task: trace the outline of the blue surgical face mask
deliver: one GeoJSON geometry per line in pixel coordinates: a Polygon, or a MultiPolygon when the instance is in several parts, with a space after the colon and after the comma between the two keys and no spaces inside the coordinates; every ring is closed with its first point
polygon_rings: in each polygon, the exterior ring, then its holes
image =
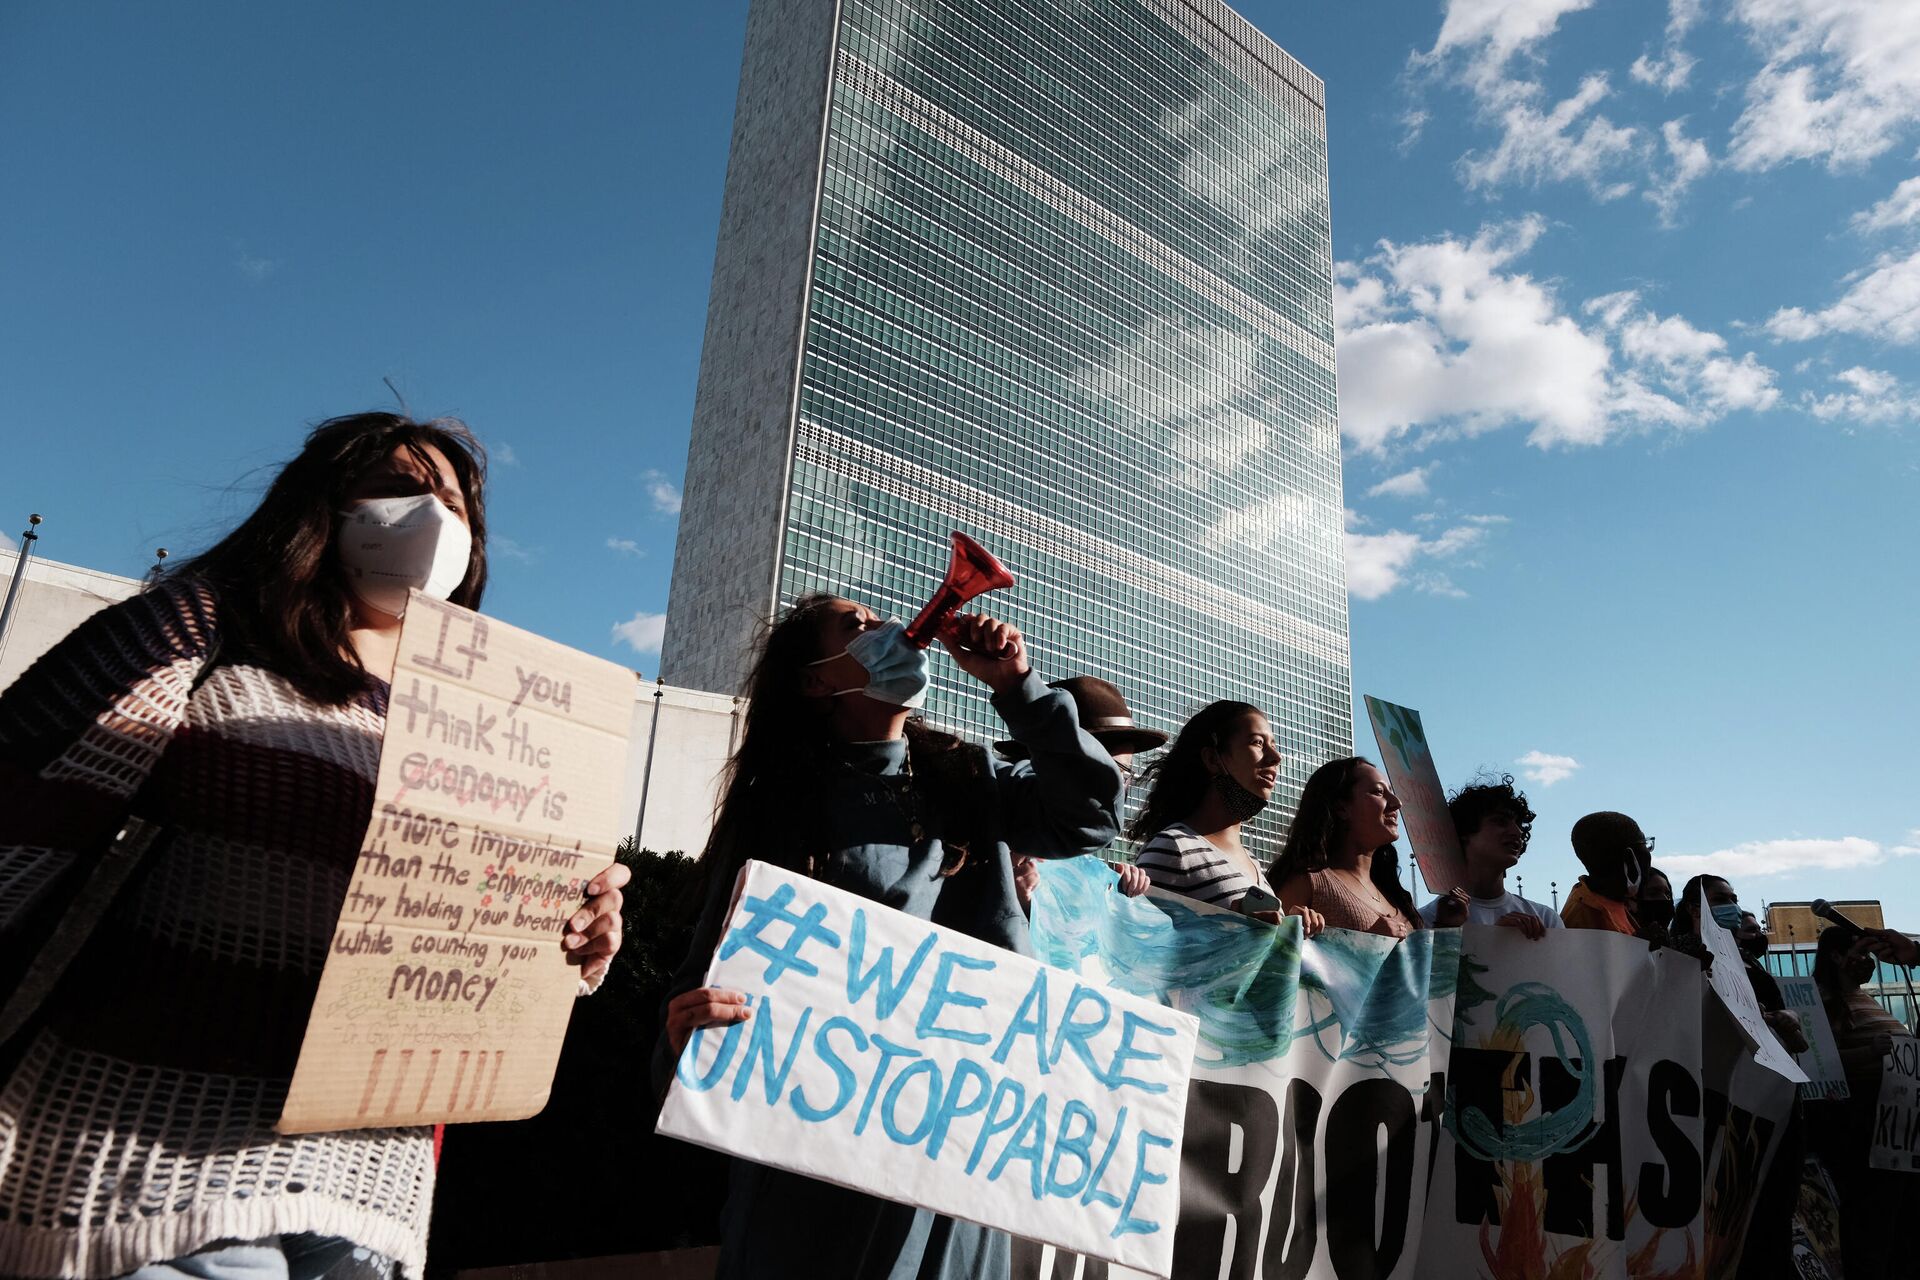
{"type": "MultiPolygon", "coordinates": [[[[863,631],[848,643],[843,656],[851,656],[869,674],[865,687],[837,690],[834,696],[861,693],[878,701],[910,709],[917,708],[924,703],[930,679],[928,654],[906,639],[904,626],[896,620],[889,620],[880,626],[863,631]]],[[[815,666],[838,660],[842,655],[836,654],[807,664],[815,666]]]]}
{"type": "Polygon", "coordinates": [[[1711,915],[1716,922],[1730,932],[1737,932],[1742,926],[1742,910],[1738,903],[1724,903],[1711,906],[1711,915]]]}

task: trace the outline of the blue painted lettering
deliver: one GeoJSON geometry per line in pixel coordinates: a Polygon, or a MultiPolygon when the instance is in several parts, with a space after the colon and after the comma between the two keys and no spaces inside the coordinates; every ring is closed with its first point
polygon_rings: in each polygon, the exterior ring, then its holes
{"type": "Polygon", "coordinates": [[[1142,1185],[1165,1184],[1168,1179],[1166,1174],[1149,1173],[1147,1165],[1148,1147],[1172,1148],[1173,1144],[1170,1139],[1141,1130],[1137,1135],[1134,1173],[1125,1202],[1110,1237],[1116,1239],[1126,1234],[1150,1234],[1161,1230],[1157,1221],[1134,1218],[1132,1211],[1142,1185]]]}
{"type": "Polygon", "coordinates": [[[930,989],[916,1025],[916,1032],[921,1039],[950,1039],[976,1045],[987,1044],[991,1038],[988,1033],[963,1031],[940,1027],[937,1021],[944,1008],[949,1004],[962,1008],[985,1008],[986,1002],[983,997],[951,989],[949,985],[955,967],[985,972],[996,968],[995,962],[948,951],[942,953],[936,966],[930,989]]]}
{"type": "Polygon", "coordinates": [[[880,1020],[889,1019],[910,988],[920,968],[936,941],[936,935],[930,932],[916,949],[905,967],[896,978],[893,972],[894,949],[890,946],[881,949],[872,967],[862,976],[860,966],[865,951],[867,935],[867,918],[863,909],[856,908],[853,914],[848,954],[847,989],[849,1003],[856,1007],[869,989],[878,983],[879,989],[875,1002],[875,1012],[880,1020]]]}
{"type": "Polygon", "coordinates": [[[908,1066],[897,1075],[885,1095],[881,1110],[883,1128],[889,1138],[902,1146],[917,1145],[928,1137],[935,1123],[943,1090],[942,1074],[937,1063],[924,1059],[908,1066]],[[926,1075],[926,1097],[921,1117],[912,1130],[903,1130],[897,1122],[897,1109],[900,1096],[908,1083],[918,1074],[926,1075]]]}
{"type": "Polygon", "coordinates": [[[845,1016],[837,1016],[824,1022],[816,1031],[814,1043],[815,1053],[835,1075],[837,1092],[832,1103],[824,1107],[816,1107],[807,1101],[798,1085],[789,1096],[789,1105],[796,1115],[811,1122],[823,1122],[838,1114],[851,1099],[857,1089],[855,1072],[834,1050],[828,1038],[829,1033],[837,1030],[844,1031],[851,1037],[855,1052],[864,1052],[868,1044],[867,1037],[857,1024],[845,1016]]]}

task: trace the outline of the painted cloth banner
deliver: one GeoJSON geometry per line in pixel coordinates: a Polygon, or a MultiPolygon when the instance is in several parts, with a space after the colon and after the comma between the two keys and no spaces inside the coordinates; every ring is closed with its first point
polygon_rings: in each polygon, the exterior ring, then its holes
{"type": "MultiPolygon", "coordinates": [[[[1199,1039],[1188,1103],[1178,1232],[1173,1241],[1173,1271],[1177,1277],[1408,1277],[1427,1273],[1418,1266],[1423,1200],[1444,1097],[1443,1071],[1459,961],[1459,931],[1419,931],[1402,941],[1338,930],[1304,943],[1295,919],[1271,926],[1157,890],[1137,899],[1115,893],[1114,873],[1093,858],[1046,864],[1033,908],[1033,941],[1043,961],[1185,1011],[1199,1019],[1199,1039]]],[[[1014,1280],[1074,1276],[1074,1260],[1031,1248],[1017,1251],[1014,1280]]],[[[1090,1263],[1077,1272],[1085,1280],[1125,1274],[1090,1263]]]]}
{"type": "Polygon", "coordinates": [[[1391,787],[1402,802],[1402,822],[1430,894],[1445,895],[1465,879],[1464,855],[1446,804],[1446,798],[1418,711],[1367,696],[1365,704],[1391,787]]]}
{"type": "MultiPolygon", "coordinates": [[[[1112,873],[1089,859],[1047,865],[1034,903],[1034,945],[1044,961],[1196,1014],[1200,1037],[1189,1096],[1174,1274],[1213,1277],[1598,1277],[1731,1276],[1752,1203],[1792,1097],[1792,1085],[1754,1061],[1737,1025],[1707,990],[1697,960],[1607,932],[1555,929],[1537,943],[1500,927],[1418,932],[1401,942],[1334,929],[1305,942],[1291,919],[1275,928],[1155,890],[1135,900],[1114,893],[1112,873]]],[[[1100,1280],[1123,1273],[1033,1248],[1017,1251],[1014,1280],[1100,1280]]]]}
{"type": "Polygon", "coordinates": [[[1702,986],[1698,961],[1674,951],[1652,952],[1639,940],[1605,931],[1561,929],[1531,942],[1514,929],[1468,926],[1447,1077],[1451,1111],[1427,1201],[1425,1248],[1429,1257],[1454,1259],[1456,1275],[1470,1276],[1691,1277],[1703,1252],[1702,986]]]}
{"type": "Polygon", "coordinates": [[[1910,1035],[1892,1036],[1892,1047],[1883,1061],[1880,1087],[1872,1130],[1873,1139],[1869,1162],[1874,1169],[1920,1172],[1920,1042],[1910,1035]]]}
{"type": "Polygon", "coordinates": [[[1810,1100],[1842,1100],[1851,1095],[1840,1060],[1837,1043],[1815,981],[1810,975],[1777,978],[1785,1007],[1798,1016],[1808,1048],[1794,1058],[1809,1079],[1800,1086],[1800,1097],[1810,1100]]]}
{"type": "MultiPolygon", "coordinates": [[[[757,860],[742,870],[726,926],[703,985],[747,992],[752,1016],[721,1031],[695,1031],[681,1057],[659,1119],[658,1132],[881,1197],[1057,1244],[1166,1277],[1173,1269],[1173,1229],[1180,1209],[1179,1156],[1197,1028],[1193,1016],[1049,969],[1031,959],[757,860]]],[[[1112,883],[1115,877],[1095,858],[1082,862],[1112,883]]]]}

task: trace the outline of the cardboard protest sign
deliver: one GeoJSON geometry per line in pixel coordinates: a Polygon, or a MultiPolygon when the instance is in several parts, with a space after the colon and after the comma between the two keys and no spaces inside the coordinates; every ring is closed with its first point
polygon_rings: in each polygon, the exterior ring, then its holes
{"type": "Polygon", "coordinates": [[[1088,983],[987,943],[764,863],[751,861],[740,875],[727,923],[703,984],[748,993],[750,1020],[695,1033],[681,1056],[657,1131],[776,1167],[1124,1263],[1155,1276],[1169,1275],[1179,1195],[1179,1162],[1196,1020],[1186,1014],[1088,983]]]}
{"type": "Polygon", "coordinates": [[[1814,979],[1808,975],[1777,978],[1786,1008],[1798,1016],[1808,1048],[1794,1058],[1808,1078],[1799,1087],[1801,1097],[1809,1099],[1844,1099],[1850,1096],[1835,1037],[1814,979]]]}
{"type": "MultiPolygon", "coordinates": [[[[1273,926],[1156,889],[1136,899],[1114,892],[1114,873],[1089,859],[1048,865],[1033,903],[1034,942],[1043,960],[1119,990],[1149,996],[1199,1018],[1199,1038],[1181,1153],[1179,1230],[1172,1243],[1175,1276],[1408,1277],[1436,1273],[1419,1265],[1423,1194],[1446,1093],[1444,1036],[1434,1052],[1433,1028],[1450,1026],[1460,933],[1424,929],[1403,940],[1335,930],[1304,942],[1296,919],[1273,926]]],[[[1022,1246],[1015,1251],[1014,1280],[1074,1275],[1074,1262],[1051,1249],[1022,1246]]],[[[1116,1268],[1098,1272],[1090,1260],[1079,1274],[1133,1275],[1116,1268]]]]}
{"type": "Polygon", "coordinates": [[[1891,1049],[1883,1061],[1880,1088],[1875,1110],[1869,1164],[1876,1169],[1920,1172],[1920,1042],[1910,1035],[1895,1034],[1891,1049]]]}
{"type": "Polygon", "coordinates": [[[401,632],[371,821],[334,935],[279,1128],[284,1133],[526,1117],[543,1108],[579,981],[560,948],[564,930],[592,877],[609,866],[625,821],[618,811],[634,695],[632,672],[415,591],[401,632]]]}
{"type": "Polygon", "coordinates": [[[1796,1083],[1805,1083],[1809,1078],[1767,1025],[1732,934],[1717,922],[1703,904],[1699,914],[1699,931],[1713,958],[1708,972],[1710,985],[1739,1023],[1743,1032],[1752,1042],[1756,1061],[1796,1083]]]}
{"type": "Polygon", "coordinates": [[[1465,881],[1465,860],[1447,808],[1446,799],[1418,712],[1368,696],[1364,699],[1390,784],[1402,803],[1401,819],[1429,891],[1442,896],[1465,881]]]}

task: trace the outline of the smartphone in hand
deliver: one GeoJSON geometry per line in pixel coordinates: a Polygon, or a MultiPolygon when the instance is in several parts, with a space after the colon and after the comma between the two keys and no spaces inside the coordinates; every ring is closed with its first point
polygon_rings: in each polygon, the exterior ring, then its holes
{"type": "Polygon", "coordinates": [[[1269,891],[1256,887],[1251,889],[1235,904],[1237,910],[1244,914],[1252,914],[1260,912],[1281,912],[1282,906],[1279,899],[1269,891]]]}

